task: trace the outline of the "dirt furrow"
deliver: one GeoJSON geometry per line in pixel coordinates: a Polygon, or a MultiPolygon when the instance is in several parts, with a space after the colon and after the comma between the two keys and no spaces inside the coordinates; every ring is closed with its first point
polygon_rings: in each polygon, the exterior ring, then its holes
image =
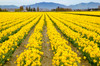
{"type": "Polygon", "coordinates": [[[49,38],[48,38],[46,33],[47,31],[46,25],[45,27],[44,25],[43,36],[43,42],[42,47],[44,54],[43,53],[43,58],[41,64],[42,62],[42,66],[52,66],[52,58],[53,54],[51,48],[51,46],[49,42],[49,38]]]}
{"type": "MultiPolygon", "coordinates": [[[[76,54],[77,52],[78,57],[81,57],[81,64],[80,62],[79,66],[85,65],[83,66],[92,66],[89,62],[88,60],[84,60],[83,57],[84,57],[80,51],[79,52],[77,48],[73,46],[73,44],[67,40],[66,35],[65,37],[64,34],[60,31],[61,30],[57,28],[59,27],[55,26],[57,31],[62,35],[60,36],[63,36],[65,40],[66,39],[68,42],[68,44],[71,48],[73,52],[74,51],[76,54]]],[[[55,24],[54,23],[54,25],[55,25],[55,24]]]]}
{"type": "Polygon", "coordinates": [[[27,46],[29,38],[33,32],[35,27],[32,28],[32,29],[23,41],[20,45],[15,51],[10,59],[10,61],[6,62],[4,66],[16,66],[18,65],[13,62],[15,62],[17,58],[16,55],[20,55],[26,48],[25,47],[26,44],[27,46]]]}

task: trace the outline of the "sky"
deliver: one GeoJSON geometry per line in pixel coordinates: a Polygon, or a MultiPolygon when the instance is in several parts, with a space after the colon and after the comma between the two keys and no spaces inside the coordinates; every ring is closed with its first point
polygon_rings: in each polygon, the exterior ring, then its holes
{"type": "Polygon", "coordinates": [[[100,4],[100,0],[0,0],[0,5],[17,5],[15,6],[28,5],[33,4],[41,2],[53,2],[63,4],[68,6],[69,5],[73,5],[81,3],[95,2],[99,2],[100,4]]]}

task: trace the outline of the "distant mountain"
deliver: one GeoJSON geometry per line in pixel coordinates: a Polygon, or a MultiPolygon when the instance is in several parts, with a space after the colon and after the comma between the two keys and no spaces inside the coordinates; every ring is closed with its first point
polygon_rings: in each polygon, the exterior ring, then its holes
{"type": "Polygon", "coordinates": [[[0,8],[5,9],[5,8],[8,9],[15,8],[19,8],[17,6],[13,5],[0,5],[0,8]]]}
{"type": "MultiPolygon", "coordinates": [[[[29,7],[30,6],[31,8],[35,7],[34,8],[40,7],[38,8],[49,9],[53,9],[59,7],[57,6],[65,8],[80,9],[84,9],[93,8],[98,8],[98,7],[100,4],[100,3],[95,2],[83,3],[78,4],[74,5],[67,6],[62,4],[55,3],[51,2],[39,2],[41,3],[31,4],[33,5],[23,5],[25,9],[26,6],[29,7]]],[[[0,4],[0,8],[20,8],[14,5],[3,5],[1,6],[0,4]]],[[[67,4],[67,3],[66,2],[66,4],[67,4]]]]}
{"type": "Polygon", "coordinates": [[[72,5],[68,6],[56,3],[50,2],[39,2],[41,3],[37,3],[32,5],[26,5],[23,7],[27,7],[25,6],[29,7],[29,6],[33,8],[33,7],[38,8],[36,7],[42,8],[53,9],[59,7],[57,6],[65,8],[80,9],[84,9],[93,8],[98,8],[98,7],[100,4],[100,3],[95,2],[83,3],[78,4],[74,5],[72,5]]]}
{"type": "Polygon", "coordinates": [[[90,2],[88,3],[82,3],[74,5],[67,6],[67,8],[78,9],[83,9],[94,8],[98,8],[99,5],[100,7],[100,3],[94,2],[90,2]]]}
{"type": "Polygon", "coordinates": [[[40,7],[39,8],[49,9],[53,9],[59,7],[57,6],[61,7],[66,8],[66,6],[61,4],[50,2],[42,2],[38,3],[31,5],[24,5],[25,8],[26,6],[29,7],[30,6],[31,8],[35,7],[34,8],[40,7]]]}

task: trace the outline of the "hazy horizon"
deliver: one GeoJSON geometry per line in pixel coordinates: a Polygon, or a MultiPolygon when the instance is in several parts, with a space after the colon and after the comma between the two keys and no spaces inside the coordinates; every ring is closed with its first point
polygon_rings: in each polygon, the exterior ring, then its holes
{"type": "Polygon", "coordinates": [[[100,4],[100,0],[94,0],[96,1],[92,0],[87,0],[89,1],[85,0],[84,1],[80,0],[76,0],[78,1],[72,0],[68,1],[70,0],[60,0],[62,1],[58,0],[47,0],[49,1],[43,0],[36,0],[38,1],[30,0],[0,0],[0,5],[17,5],[15,6],[28,5],[33,4],[41,2],[51,2],[58,3],[68,6],[69,5],[73,5],[81,3],[95,2],[99,2],[100,4]]]}

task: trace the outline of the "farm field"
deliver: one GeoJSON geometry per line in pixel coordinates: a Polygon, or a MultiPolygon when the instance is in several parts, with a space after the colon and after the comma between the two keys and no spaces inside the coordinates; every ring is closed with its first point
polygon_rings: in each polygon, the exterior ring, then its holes
{"type": "MultiPolygon", "coordinates": [[[[76,11],[78,12],[67,12],[69,13],[82,15],[95,16],[100,16],[100,11],[90,11],[92,12],[86,11],[78,11],[80,12],[76,11]]],[[[65,13],[66,13],[66,12],[65,11],[65,13]]]]}
{"type": "Polygon", "coordinates": [[[1,12],[0,15],[0,66],[100,66],[100,17],[98,16],[91,16],[94,15],[100,15],[99,12],[78,12],[80,14],[75,14],[76,12],[1,12]],[[92,14],[90,15],[80,15],[82,14],[92,14]]]}

